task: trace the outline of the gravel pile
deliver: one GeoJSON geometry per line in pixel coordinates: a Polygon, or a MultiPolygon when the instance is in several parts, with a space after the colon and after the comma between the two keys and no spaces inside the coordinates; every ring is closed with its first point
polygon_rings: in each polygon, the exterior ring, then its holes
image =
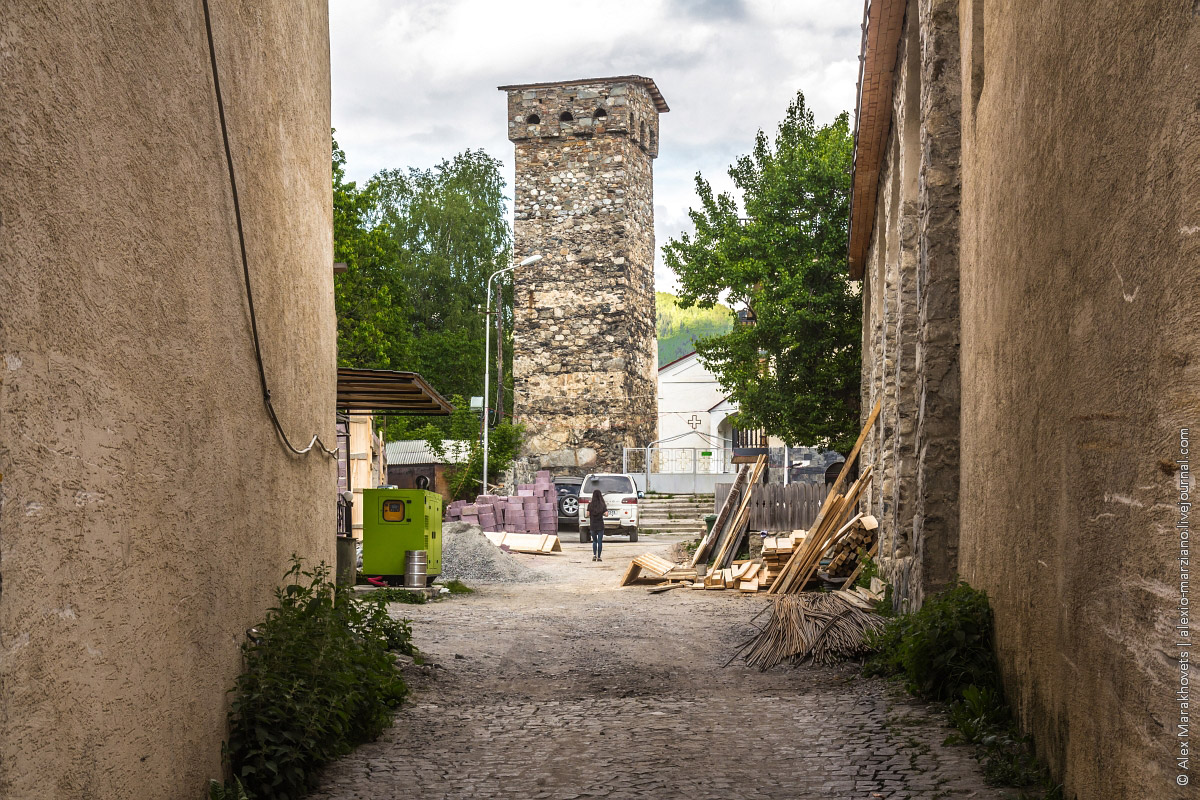
{"type": "Polygon", "coordinates": [[[502,550],[486,538],[480,526],[462,522],[446,522],[443,526],[442,561],[441,580],[458,579],[468,583],[528,583],[546,580],[546,575],[521,563],[515,556],[502,550]]]}

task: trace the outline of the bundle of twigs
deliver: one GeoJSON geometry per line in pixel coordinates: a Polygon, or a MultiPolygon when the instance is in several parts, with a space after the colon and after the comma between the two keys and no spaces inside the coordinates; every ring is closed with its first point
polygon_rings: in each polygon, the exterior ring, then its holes
{"type": "Polygon", "coordinates": [[[869,611],[861,599],[848,597],[848,592],[801,593],[778,596],[774,601],[770,618],[761,632],[741,646],[733,658],[741,655],[747,665],[766,670],[789,658],[798,663],[832,664],[865,653],[867,633],[878,630],[885,624],[883,619],[869,611]]]}

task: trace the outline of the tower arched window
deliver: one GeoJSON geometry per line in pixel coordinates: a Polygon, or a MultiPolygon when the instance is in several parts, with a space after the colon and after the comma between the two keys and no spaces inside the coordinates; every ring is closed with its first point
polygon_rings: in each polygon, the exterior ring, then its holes
{"type": "Polygon", "coordinates": [[[605,119],[608,115],[606,110],[602,108],[598,108],[594,114],[594,119],[605,119]]]}
{"type": "Polygon", "coordinates": [[[574,120],[573,114],[569,111],[563,111],[559,117],[560,122],[570,122],[574,120]]]}
{"type": "Polygon", "coordinates": [[[532,125],[536,124],[540,124],[541,121],[539,115],[535,114],[531,114],[525,119],[526,123],[532,125]]]}

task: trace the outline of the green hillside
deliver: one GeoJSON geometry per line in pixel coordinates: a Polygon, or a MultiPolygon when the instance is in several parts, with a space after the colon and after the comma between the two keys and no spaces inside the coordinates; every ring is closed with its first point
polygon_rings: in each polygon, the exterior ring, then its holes
{"type": "Polygon", "coordinates": [[[686,309],[679,308],[676,296],[668,293],[656,292],[658,362],[661,367],[695,350],[693,343],[696,339],[723,334],[731,329],[734,321],[734,312],[723,304],[708,308],[693,307],[686,309]]]}

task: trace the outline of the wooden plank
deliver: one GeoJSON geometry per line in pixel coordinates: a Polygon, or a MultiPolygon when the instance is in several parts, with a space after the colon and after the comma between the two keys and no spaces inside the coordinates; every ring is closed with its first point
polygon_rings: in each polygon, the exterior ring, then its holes
{"type": "Polygon", "coordinates": [[[562,548],[557,536],[548,534],[516,533],[505,533],[487,534],[489,539],[498,545],[503,545],[516,552],[536,554],[548,554],[552,552],[561,552],[562,548]]]}
{"type": "MultiPolygon", "coordinates": [[[[853,466],[869,433],[878,417],[881,407],[881,400],[878,400],[865,423],[855,444],[834,484],[830,489],[825,502],[810,528],[812,532],[819,528],[828,514],[833,499],[838,496],[845,482],[846,478],[853,466]]],[[[791,573],[797,568],[792,565],[800,554],[795,553],[780,577],[771,587],[770,593],[775,594],[784,591],[785,586],[789,587],[793,581],[791,573]]]]}
{"type": "Polygon", "coordinates": [[[739,468],[738,475],[728,495],[727,495],[712,529],[705,534],[697,548],[689,565],[695,567],[705,556],[715,540],[719,537],[724,524],[739,499],[738,494],[744,486],[744,479],[748,479],[749,471],[749,466],[739,468]]]}
{"type": "Polygon", "coordinates": [[[744,498],[732,525],[728,527],[720,542],[716,555],[713,560],[714,567],[723,567],[735,554],[744,533],[744,529],[748,521],[750,501],[756,489],[756,485],[766,467],[767,457],[759,457],[754,466],[752,474],[746,486],[744,498]]]}
{"type": "Polygon", "coordinates": [[[639,575],[641,568],[635,561],[631,561],[630,565],[621,580],[619,586],[623,587],[631,584],[639,575]]]}
{"type": "MultiPolygon", "coordinates": [[[[834,526],[844,513],[848,510],[852,510],[871,479],[872,469],[869,467],[852,488],[850,494],[842,505],[830,519],[830,527],[834,526]]],[[[840,538],[850,528],[844,527],[830,536],[828,541],[821,546],[808,569],[796,586],[797,590],[801,590],[816,572],[819,566],[821,555],[831,547],[835,546],[840,538]]]]}

